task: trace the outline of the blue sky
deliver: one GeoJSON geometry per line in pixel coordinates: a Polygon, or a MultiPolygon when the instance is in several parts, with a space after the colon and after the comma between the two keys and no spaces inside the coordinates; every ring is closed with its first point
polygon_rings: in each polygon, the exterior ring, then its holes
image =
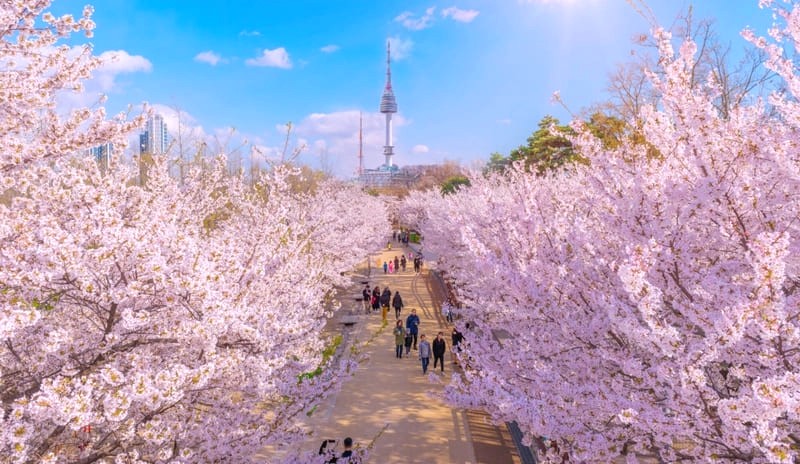
{"type": "MultiPolygon", "coordinates": [[[[324,1],[210,0],[203,1],[93,0],[97,28],[91,42],[97,55],[115,53],[119,60],[101,70],[87,87],[88,99],[100,91],[109,94],[108,109],[115,112],[146,101],[166,113],[180,108],[183,122],[201,139],[236,130],[234,138],[220,137],[231,149],[246,141],[273,155],[283,144],[282,125],[290,121],[294,124],[293,144],[306,144],[303,161],[347,178],[357,166],[358,112],[364,112],[366,167],[377,167],[382,161],[383,128],[381,115],[377,112],[384,81],[385,43],[390,37],[395,45],[393,84],[399,108],[395,133],[396,164],[425,164],[451,160],[468,165],[496,151],[506,153],[523,142],[546,113],[567,121],[570,114],[550,101],[556,89],[573,112],[606,99],[607,75],[619,64],[633,60],[633,36],[649,31],[649,23],[624,0],[455,0],[439,1],[355,0],[324,1]]],[[[694,2],[695,18],[715,18],[720,37],[737,49],[746,45],[737,33],[748,24],[762,35],[771,21],[769,12],[758,10],[757,0],[698,0],[694,2]]],[[[690,2],[682,0],[655,0],[648,2],[660,21],[668,25],[690,2]]],[[[54,12],[81,12],[76,3],[55,0],[54,12]]],[[[167,115],[171,131],[176,127],[174,115],[167,115]]]]}

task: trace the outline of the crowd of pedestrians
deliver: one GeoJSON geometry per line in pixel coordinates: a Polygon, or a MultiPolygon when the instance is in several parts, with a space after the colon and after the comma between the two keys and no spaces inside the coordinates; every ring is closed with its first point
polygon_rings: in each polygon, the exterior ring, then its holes
{"type": "MultiPolygon", "coordinates": [[[[395,357],[399,359],[410,356],[412,350],[419,352],[417,356],[422,366],[422,373],[427,374],[431,358],[433,358],[433,371],[438,367],[441,373],[445,372],[444,358],[447,351],[447,344],[444,333],[440,330],[432,342],[428,341],[425,334],[420,334],[420,319],[416,312],[413,308],[405,320],[397,316],[393,331],[395,351],[395,357]]],[[[460,345],[463,341],[463,335],[453,326],[451,337],[451,351],[453,355],[453,363],[457,364],[456,355],[461,349],[460,345]]]]}
{"type": "MultiPolygon", "coordinates": [[[[395,324],[391,331],[394,341],[395,355],[396,359],[411,358],[411,352],[415,350],[424,376],[430,371],[430,359],[433,358],[433,373],[438,368],[440,373],[445,374],[445,355],[449,349],[444,332],[439,331],[431,342],[420,330],[421,321],[416,309],[411,309],[405,318],[400,317],[406,306],[399,291],[392,292],[388,285],[382,288],[377,285],[371,288],[367,283],[362,290],[362,302],[365,313],[372,314],[380,310],[383,321],[387,322],[389,309],[395,309],[395,324]]],[[[423,260],[421,254],[409,252],[407,256],[401,244],[401,252],[386,261],[378,261],[385,274],[397,274],[406,272],[410,260],[413,264],[413,272],[421,273],[423,260]]],[[[457,353],[460,352],[464,337],[454,325],[450,339],[450,348],[453,364],[457,364],[457,353]]],[[[446,301],[441,308],[442,317],[449,325],[454,323],[454,306],[446,301]]],[[[409,231],[400,231],[393,234],[393,241],[399,241],[403,244],[408,244],[409,231]]],[[[352,438],[345,440],[345,452],[340,457],[349,459],[352,454],[352,438]]],[[[391,250],[391,246],[386,247],[391,250]]]]}
{"type": "MultiPolygon", "coordinates": [[[[381,266],[384,274],[390,274],[405,273],[406,271],[408,260],[410,259],[413,264],[414,273],[420,273],[422,268],[423,261],[421,255],[410,252],[407,259],[405,253],[399,256],[395,255],[394,258],[382,262],[381,266]]],[[[377,264],[381,264],[379,260],[377,264]]]]}

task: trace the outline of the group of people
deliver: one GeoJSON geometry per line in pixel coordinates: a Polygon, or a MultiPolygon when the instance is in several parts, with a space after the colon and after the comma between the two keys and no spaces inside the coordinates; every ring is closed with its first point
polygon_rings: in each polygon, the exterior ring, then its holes
{"type": "MultiPolygon", "coordinates": [[[[383,261],[382,266],[384,274],[392,274],[406,271],[407,261],[405,254],[399,256],[395,256],[393,260],[383,261]]],[[[413,253],[409,253],[409,257],[413,262],[414,273],[418,273],[421,271],[422,263],[422,258],[419,254],[415,256],[413,253]]]]}
{"type": "Polygon", "coordinates": [[[327,439],[323,441],[319,449],[318,455],[325,456],[325,464],[334,464],[345,463],[354,464],[362,461],[354,454],[353,445],[353,439],[350,437],[346,437],[343,441],[343,446],[344,448],[341,454],[338,454],[333,447],[336,445],[336,440],[331,439],[327,439]]]}
{"type": "Polygon", "coordinates": [[[382,319],[386,322],[390,307],[394,308],[395,312],[395,318],[400,318],[401,309],[405,306],[399,291],[395,291],[393,296],[388,286],[381,291],[380,287],[376,285],[371,291],[369,285],[365,285],[364,289],[362,289],[362,301],[365,313],[369,314],[373,311],[381,310],[382,314],[382,319]]]}
{"type": "MultiPolygon", "coordinates": [[[[419,335],[419,344],[417,338],[419,331],[420,320],[414,308],[404,322],[401,318],[397,318],[393,332],[395,343],[395,354],[397,359],[402,359],[404,355],[408,357],[412,349],[418,351],[418,357],[421,362],[423,374],[427,374],[431,356],[434,360],[434,371],[438,366],[443,374],[444,370],[444,356],[447,350],[444,334],[440,331],[431,343],[426,338],[425,334],[419,335]]],[[[463,340],[463,336],[454,326],[451,338],[452,350],[460,352],[460,345],[463,340]]]]}
{"type": "MultiPolygon", "coordinates": [[[[393,274],[397,272],[406,272],[406,265],[409,263],[406,259],[406,255],[400,255],[400,257],[395,256],[394,258],[383,262],[383,274],[393,274]]],[[[418,253],[415,257],[413,253],[409,253],[408,256],[414,264],[414,272],[419,273],[422,269],[422,257],[418,253]]]]}
{"type": "Polygon", "coordinates": [[[405,272],[407,264],[407,260],[404,254],[399,257],[395,255],[394,260],[384,261],[382,265],[384,274],[390,274],[402,272],[405,272]]]}
{"type": "Polygon", "coordinates": [[[393,235],[392,239],[395,241],[399,241],[400,243],[407,244],[409,243],[410,236],[410,232],[406,230],[402,230],[398,231],[393,231],[393,235]]]}

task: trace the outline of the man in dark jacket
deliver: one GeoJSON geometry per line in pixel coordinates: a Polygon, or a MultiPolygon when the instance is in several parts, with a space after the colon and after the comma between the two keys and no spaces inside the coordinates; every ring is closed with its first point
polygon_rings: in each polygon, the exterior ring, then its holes
{"type": "Polygon", "coordinates": [[[392,307],[394,308],[396,315],[396,319],[400,319],[400,312],[404,305],[401,297],[398,291],[395,291],[395,293],[392,302],[392,307]]]}
{"type": "Polygon", "coordinates": [[[441,365],[441,372],[444,372],[444,356],[446,349],[446,343],[443,337],[443,333],[439,332],[434,340],[432,344],[432,349],[434,360],[434,364],[433,369],[435,369],[438,361],[441,365]]]}
{"type": "Polygon", "coordinates": [[[382,319],[385,320],[387,319],[387,315],[391,302],[392,295],[390,289],[386,287],[380,297],[380,301],[382,312],[382,319]]]}
{"type": "Polygon", "coordinates": [[[406,323],[406,327],[409,332],[413,335],[413,349],[415,350],[417,349],[417,345],[418,327],[420,323],[420,320],[416,313],[416,309],[412,309],[410,314],[407,318],[406,323]]]}

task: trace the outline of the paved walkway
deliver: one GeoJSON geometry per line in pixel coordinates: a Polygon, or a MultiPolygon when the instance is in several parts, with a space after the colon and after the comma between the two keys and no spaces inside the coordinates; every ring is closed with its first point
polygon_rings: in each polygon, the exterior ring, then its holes
{"type": "MultiPolygon", "coordinates": [[[[382,328],[380,311],[366,316],[356,297],[364,286],[359,281],[368,280],[370,287],[388,285],[392,292],[399,291],[406,306],[400,316],[404,319],[413,307],[421,318],[420,331],[431,341],[440,330],[444,333],[448,349],[445,358],[445,374],[449,375],[455,367],[449,354],[451,326],[447,325],[440,312],[443,290],[438,280],[425,268],[418,274],[413,273],[413,264],[410,260],[405,273],[387,274],[375,264],[412,251],[394,242],[393,247],[371,255],[371,273],[368,277],[354,277],[353,288],[344,294],[342,307],[332,322],[341,326],[342,319],[356,322],[348,331],[349,342],[361,347],[366,358],[353,377],[346,382],[339,393],[319,406],[306,424],[313,432],[307,444],[309,449],[317,449],[323,439],[332,438],[340,441],[348,435],[357,443],[365,446],[375,439],[369,463],[520,463],[506,428],[493,426],[483,413],[453,409],[436,398],[449,378],[443,376],[440,384],[431,382],[423,373],[416,352],[412,350],[409,357],[395,358],[394,340],[391,331],[394,324],[394,310],[389,311],[389,324],[382,328]]],[[[366,265],[357,271],[364,276],[368,274],[366,265]]]]}

